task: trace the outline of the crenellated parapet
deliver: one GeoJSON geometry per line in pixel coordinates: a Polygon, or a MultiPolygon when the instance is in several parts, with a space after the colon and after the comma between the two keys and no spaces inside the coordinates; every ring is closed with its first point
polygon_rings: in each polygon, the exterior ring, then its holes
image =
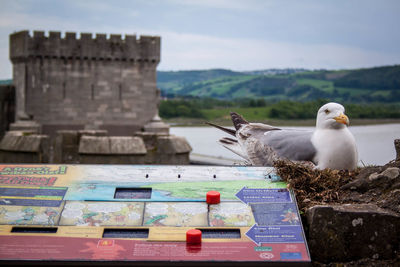
{"type": "Polygon", "coordinates": [[[96,34],[94,39],[92,33],[81,33],[78,39],[76,33],[72,32],[66,32],[63,39],[60,32],[50,31],[47,37],[43,31],[34,31],[32,37],[27,30],[10,34],[10,58],[13,63],[30,57],[49,58],[74,59],[85,60],[113,60],[130,61],[159,63],[160,59],[160,37],[156,36],[140,36],[139,40],[135,35],[125,35],[125,39],[120,35],[111,34],[108,39],[106,34],[96,34]]]}

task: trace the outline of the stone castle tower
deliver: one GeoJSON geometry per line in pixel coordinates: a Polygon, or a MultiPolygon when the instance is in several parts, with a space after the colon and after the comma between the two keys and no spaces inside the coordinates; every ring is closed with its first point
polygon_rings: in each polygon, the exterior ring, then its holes
{"type": "Polygon", "coordinates": [[[10,34],[10,58],[13,64],[13,81],[16,92],[16,124],[28,120],[37,122],[41,127],[43,133],[52,134],[61,129],[77,130],[86,128],[103,129],[108,131],[110,135],[119,135],[130,134],[140,129],[158,113],[159,91],[156,86],[156,68],[160,60],[160,37],[154,36],[142,36],[138,39],[133,35],[126,35],[124,39],[119,35],[111,35],[108,39],[105,34],[96,34],[94,39],[90,33],[81,33],[80,38],[76,38],[76,33],[67,32],[62,39],[60,32],[50,32],[47,37],[42,31],[34,31],[32,37],[27,30],[10,34]]]}

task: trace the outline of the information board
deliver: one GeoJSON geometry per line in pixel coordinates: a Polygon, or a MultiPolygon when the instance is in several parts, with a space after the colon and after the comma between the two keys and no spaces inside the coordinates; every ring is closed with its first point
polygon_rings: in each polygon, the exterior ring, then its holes
{"type": "Polygon", "coordinates": [[[287,184],[279,180],[272,168],[260,167],[169,166],[135,165],[0,165],[0,261],[39,263],[59,261],[74,264],[81,261],[93,265],[98,261],[111,264],[118,262],[137,262],[149,264],[171,264],[181,262],[220,264],[245,263],[268,265],[309,265],[311,261],[293,192],[287,189],[287,184]],[[202,240],[200,244],[186,244],[186,232],[190,229],[202,230],[202,240]],[[221,201],[216,204],[206,204],[207,191],[220,191],[221,201]]]}

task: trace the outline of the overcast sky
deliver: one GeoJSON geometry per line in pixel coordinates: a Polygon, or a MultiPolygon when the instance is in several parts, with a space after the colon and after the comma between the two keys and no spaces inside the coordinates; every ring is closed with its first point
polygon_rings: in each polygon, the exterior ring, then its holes
{"type": "Polygon", "coordinates": [[[0,79],[11,79],[11,64],[8,58],[9,33],[22,30],[67,31],[114,34],[160,35],[162,39],[161,60],[158,70],[185,70],[219,68],[225,68],[239,71],[275,68],[343,69],[400,64],[400,0],[225,0],[109,0],[68,0],[64,1],[50,0],[0,0],[0,79]]]}

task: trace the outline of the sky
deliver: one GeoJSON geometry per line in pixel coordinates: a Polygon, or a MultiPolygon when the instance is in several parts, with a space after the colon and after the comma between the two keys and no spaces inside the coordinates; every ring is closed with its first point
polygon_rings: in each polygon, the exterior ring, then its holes
{"type": "Polygon", "coordinates": [[[87,32],[91,33],[153,35],[161,36],[161,61],[157,70],[171,71],[222,68],[240,71],[258,70],[272,68],[343,69],[347,69],[400,64],[400,0],[125,0],[0,0],[0,79],[8,79],[12,77],[12,66],[9,60],[9,35],[14,32],[24,30],[61,31],[62,35],[66,32],[87,32]]]}

